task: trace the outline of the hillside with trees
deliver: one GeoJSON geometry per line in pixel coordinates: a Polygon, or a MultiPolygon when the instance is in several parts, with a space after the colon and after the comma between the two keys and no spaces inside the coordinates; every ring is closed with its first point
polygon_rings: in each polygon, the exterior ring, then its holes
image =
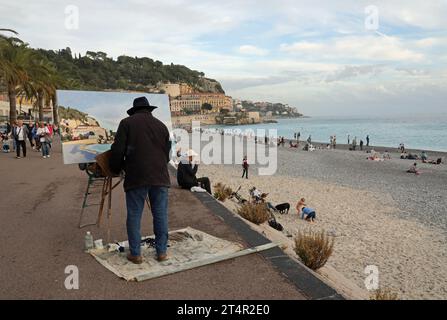
{"type": "Polygon", "coordinates": [[[36,51],[54,65],[57,71],[63,73],[71,80],[75,88],[70,89],[96,90],[120,90],[143,91],[151,91],[156,89],[158,83],[174,83],[183,82],[188,84],[200,92],[207,92],[210,88],[209,83],[216,83],[216,88],[217,92],[223,92],[222,88],[216,80],[205,78],[205,73],[189,69],[182,65],[168,64],[166,65],[159,61],[146,57],[132,57],[123,55],[115,59],[108,57],[105,52],[101,52],[87,51],[85,55],[77,54],[73,55],[70,48],[58,50],[49,50],[37,49],[36,51]]]}
{"type": "Polygon", "coordinates": [[[18,97],[23,97],[31,101],[34,109],[38,111],[38,120],[43,122],[44,116],[43,110],[45,106],[53,105],[53,119],[55,123],[59,123],[56,89],[103,90],[115,90],[157,92],[159,83],[186,83],[199,92],[215,92],[224,93],[221,84],[215,80],[206,78],[203,72],[192,70],[184,66],[171,64],[167,65],[146,57],[141,58],[125,56],[120,56],[116,59],[109,57],[103,52],[87,51],[85,55],[73,55],[70,48],[59,50],[34,49],[29,47],[27,43],[20,39],[16,31],[10,29],[0,28],[0,93],[7,94],[10,106],[9,121],[14,122],[17,117],[17,110],[16,101],[18,97]]]}

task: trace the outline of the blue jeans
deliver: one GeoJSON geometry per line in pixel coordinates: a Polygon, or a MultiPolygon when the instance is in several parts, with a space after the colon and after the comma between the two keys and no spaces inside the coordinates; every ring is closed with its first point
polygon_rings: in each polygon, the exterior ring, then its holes
{"type": "Polygon", "coordinates": [[[165,254],[167,250],[168,236],[168,187],[149,186],[128,190],[126,193],[127,219],[127,229],[130,252],[134,256],[141,256],[141,220],[146,198],[149,197],[153,219],[153,227],[155,235],[155,247],[158,255],[165,254]]]}
{"type": "Polygon", "coordinates": [[[41,142],[42,155],[44,156],[48,156],[49,155],[49,151],[50,147],[49,148],[49,143],[45,142],[41,142]]]}

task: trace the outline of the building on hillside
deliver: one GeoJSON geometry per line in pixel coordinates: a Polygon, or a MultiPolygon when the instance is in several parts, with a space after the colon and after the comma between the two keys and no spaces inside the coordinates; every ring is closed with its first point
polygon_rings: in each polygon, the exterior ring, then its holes
{"type": "Polygon", "coordinates": [[[248,112],[248,119],[249,119],[251,123],[259,123],[261,119],[260,120],[260,116],[259,112],[248,112]]]}
{"type": "Polygon", "coordinates": [[[200,114],[202,105],[201,100],[197,99],[173,99],[171,100],[170,101],[170,105],[171,113],[173,116],[177,116],[185,114],[200,114]]]}
{"type": "Polygon", "coordinates": [[[180,90],[180,84],[174,84],[168,83],[166,84],[160,84],[159,86],[159,90],[162,90],[172,98],[176,98],[181,95],[180,90]]]}
{"type": "Polygon", "coordinates": [[[160,84],[158,87],[159,90],[163,90],[166,94],[168,94],[170,98],[177,98],[182,95],[190,94],[194,93],[194,89],[189,84],[185,83],[168,83],[166,84],[160,84]]]}
{"type": "Polygon", "coordinates": [[[232,98],[224,94],[218,93],[194,93],[192,94],[187,94],[180,97],[181,100],[198,100],[201,102],[201,106],[207,103],[211,105],[213,109],[209,112],[213,113],[220,112],[220,110],[225,109],[229,111],[233,111],[233,102],[232,98]]]}

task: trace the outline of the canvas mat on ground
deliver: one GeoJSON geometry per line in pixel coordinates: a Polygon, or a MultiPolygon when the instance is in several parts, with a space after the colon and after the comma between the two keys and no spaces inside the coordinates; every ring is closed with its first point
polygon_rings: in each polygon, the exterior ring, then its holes
{"type": "MultiPolygon", "coordinates": [[[[134,264],[130,262],[126,258],[128,251],[124,252],[114,251],[110,252],[106,249],[92,249],[89,252],[98,262],[118,276],[128,281],[141,281],[159,277],[177,272],[194,268],[202,265],[233,258],[238,252],[242,252],[243,248],[240,244],[215,237],[201,231],[189,227],[187,228],[170,232],[169,237],[168,260],[160,263],[155,258],[156,253],[155,248],[149,245],[142,246],[142,255],[144,259],[143,263],[139,265],[134,264]]],[[[123,247],[128,248],[128,241],[120,242],[123,247]]],[[[154,238],[153,237],[143,237],[143,239],[150,238],[154,238]]]]}

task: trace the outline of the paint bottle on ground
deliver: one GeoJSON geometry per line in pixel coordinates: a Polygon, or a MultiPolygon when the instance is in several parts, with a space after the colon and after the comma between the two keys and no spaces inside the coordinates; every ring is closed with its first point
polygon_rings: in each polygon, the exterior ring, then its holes
{"type": "Polygon", "coordinates": [[[93,236],[91,234],[88,230],[85,236],[85,250],[87,251],[94,248],[93,236]]]}

